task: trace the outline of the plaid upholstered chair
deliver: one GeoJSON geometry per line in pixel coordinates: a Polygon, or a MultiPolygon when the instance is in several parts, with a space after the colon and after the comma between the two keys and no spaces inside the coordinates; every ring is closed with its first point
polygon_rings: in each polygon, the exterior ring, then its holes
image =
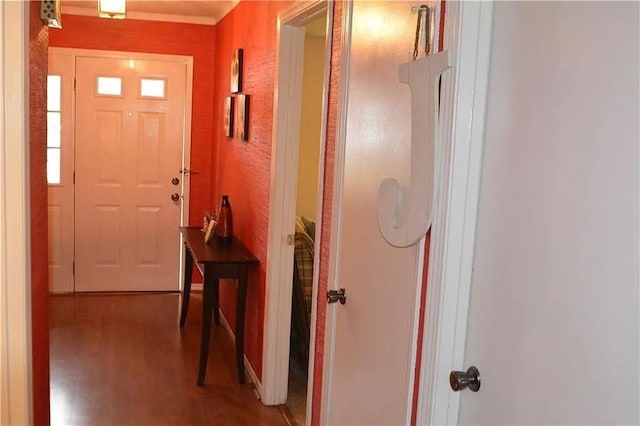
{"type": "Polygon", "coordinates": [[[293,279],[292,306],[292,322],[291,327],[290,354],[302,368],[306,370],[308,364],[310,331],[310,323],[312,296],[314,252],[314,241],[308,231],[302,218],[298,217],[296,221],[295,233],[293,279]]]}

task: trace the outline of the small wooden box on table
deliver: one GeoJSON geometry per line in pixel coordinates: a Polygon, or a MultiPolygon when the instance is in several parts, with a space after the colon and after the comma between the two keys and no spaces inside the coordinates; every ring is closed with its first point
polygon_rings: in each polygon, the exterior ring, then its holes
{"type": "Polygon", "coordinates": [[[197,382],[198,386],[202,386],[205,378],[208,356],[211,327],[211,316],[213,312],[216,326],[220,324],[219,311],[219,279],[237,279],[236,336],[236,357],[239,383],[245,383],[244,359],[244,321],[249,267],[258,264],[258,259],[238,240],[234,238],[230,244],[219,244],[215,239],[208,244],[204,240],[204,232],[195,227],[181,227],[180,231],[183,237],[186,248],[184,271],[184,286],[180,319],[180,327],[184,326],[188,310],[194,261],[204,277],[203,290],[203,310],[201,348],[197,382]]]}

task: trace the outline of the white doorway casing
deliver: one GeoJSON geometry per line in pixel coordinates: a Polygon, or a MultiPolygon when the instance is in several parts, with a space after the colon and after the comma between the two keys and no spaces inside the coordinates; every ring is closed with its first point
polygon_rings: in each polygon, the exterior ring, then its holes
{"type": "Polygon", "coordinates": [[[449,2],[446,9],[444,39],[444,48],[450,50],[454,71],[442,77],[441,137],[443,141],[440,156],[441,174],[434,208],[425,313],[425,327],[421,358],[423,362],[419,382],[419,394],[417,410],[417,424],[448,424],[457,422],[459,394],[450,391],[448,373],[463,362],[459,348],[466,336],[466,327],[456,328],[456,317],[461,322],[466,321],[475,231],[484,130],[485,101],[488,72],[493,7],[491,2],[449,2]]]}
{"type": "MultiPolygon", "coordinates": [[[[267,269],[262,384],[257,384],[263,403],[270,405],[283,404],[287,401],[293,270],[293,245],[288,244],[287,237],[294,234],[294,226],[296,218],[296,189],[298,177],[298,167],[305,31],[304,25],[316,19],[323,14],[327,16],[327,29],[332,27],[332,2],[316,1],[295,5],[278,16],[273,136],[272,151],[269,220],[269,236],[267,256],[267,269]]],[[[330,58],[331,32],[327,30],[326,35],[322,102],[321,149],[318,167],[318,199],[314,267],[309,355],[307,405],[307,425],[310,421],[315,347],[315,332],[317,312],[319,261],[319,245],[322,233],[322,197],[330,58]]]]}
{"type": "Polygon", "coordinates": [[[0,424],[31,425],[33,420],[32,359],[31,338],[31,284],[28,145],[28,119],[29,115],[28,88],[28,32],[29,2],[0,2],[0,123],[0,424]]]}

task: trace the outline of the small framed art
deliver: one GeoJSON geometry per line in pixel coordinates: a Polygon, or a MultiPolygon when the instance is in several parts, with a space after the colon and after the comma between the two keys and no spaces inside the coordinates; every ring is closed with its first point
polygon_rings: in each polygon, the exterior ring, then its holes
{"type": "Polygon", "coordinates": [[[230,88],[231,93],[238,93],[242,91],[243,64],[243,49],[239,48],[234,50],[234,51],[231,63],[231,81],[230,88]]]}
{"type": "Polygon", "coordinates": [[[224,133],[227,138],[233,137],[234,129],[234,116],[233,112],[234,100],[233,96],[229,96],[224,99],[224,106],[223,111],[224,115],[223,119],[224,125],[224,133]]]}
{"type": "Polygon", "coordinates": [[[248,141],[249,119],[249,95],[242,94],[236,96],[236,118],[235,120],[236,134],[239,139],[243,141],[248,141]]]}

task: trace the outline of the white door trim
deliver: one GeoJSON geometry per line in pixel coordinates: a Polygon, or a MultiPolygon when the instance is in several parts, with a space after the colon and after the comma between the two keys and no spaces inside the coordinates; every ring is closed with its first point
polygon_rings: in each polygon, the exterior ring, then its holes
{"type": "Polygon", "coordinates": [[[29,116],[28,89],[28,30],[29,2],[0,2],[0,128],[0,424],[30,425],[33,421],[31,326],[31,302],[29,186],[28,120],[29,116]]]}
{"type": "MultiPolygon", "coordinates": [[[[338,112],[336,128],[335,159],[333,184],[332,213],[327,290],[338,289],[337,278],[340,259],[340,237],[342,222],[342,218],[345,166],[348,102],[348,94],[350,67],[353,2],[343,2],[343,9],[341,26],[340,55],[340,72],[338,92],[338,112]]],[[[320,414],[320,425],[329,425],[331,411],[332,389],[332,377],[334,368],[335,348],[335,335],[338,304],[328,305],[327,303],[326,308],[323,365],[323,375],[320,414]]]]}
{"type": "Polygon", "coordinates": [[[445,25],[445,48],[451,51],[455,71],[443,77],[442,144],[440,185],[435,204],[427,291],[426,324],[422,350],[423,367],[421,371],[417,418],[417,424],[458,424],[459,394],[451,391],[448,379],[449,371],[463,369],[464,353],[474,250],[483,146],[493,9],[492,2],[447,2],[445,25]]]}
{"type": "MultiPolygon", "coordinates": [[[[128,59],[159,61],[184,64],[186,68],[185,82],[186,86],[183,126],[181,169],[190,169],[191,145],[192,109],[193,89],[193,56],[117,51],[56,47],[50,47],[48,52],[71,57],[70,65],[74,68],[67,71],[76,79],[76,70],[75,66],[77,58],[84,57],[119,59],[123,58],[128,59]]],[[[190,174],[181,174],[176,169],[176,174],[181,180],[181,190],[182,198],[180,214],[180,226],[187,226],[189,219],[190,185],[190,174]]],[[[67,149],[72,149],[74,153],[76,145],[75,134],[75,122],[76,94],[74,90],[73,97],[73,112],[63,116],[63,120],[71,120],[70,128],[74,130],[69,134],[70,142],[67,149]]],[[[184,246],[182,242],[182,235],[180,245],[179,270],[179,291],[183,289],[184,272],[184,246]]],[[[75,169],[75,160],[71,162],[71,167],[75,169]]],[[[75,192],[75,187],[70,189],[75,192]]],[[[75,241],[75,235],[71,238],[75,241]]]]}
{"type": "MultiPolygon", "coordinates": [[[[332,2],[316,1],[296,4],[279,15],[277,22],[277,46],[275,70],[273,138],[272,148],[266,290],[263,348],[262,384],[257,384],[261,392],[262,402],[267,405],[283,404],[287,401],[288,382],[293,262],[293,245],[287,245],[287,235],[293,234],[296,214],[296,194],[299,150],[300,118],[302,99],[303,62],[305,32],[304,25],[323,14],[327,14],[327,28],[331,28],[332,16],[332,2]]],[[[322,202],[328,89],[329,83],[331,32],[327,32],[325,48],[325,64],[323,80],[323,103],[321,131],[321,150],[319,162],[318,197],[318,209],[315,240],[314,272],[312,300],[317,301],[319,249],[322,231],[322,202]]],[[[316,303],[312,303],[309,354],[309,371],[313,371],[315,347],[315,328],[317,313],[316,303]]],[[[307,395],[307,424],[310,420],[311,393],[307,395]]],[[[308,389],[313,389],[313,374],[309,374],[308,389]]]]}

